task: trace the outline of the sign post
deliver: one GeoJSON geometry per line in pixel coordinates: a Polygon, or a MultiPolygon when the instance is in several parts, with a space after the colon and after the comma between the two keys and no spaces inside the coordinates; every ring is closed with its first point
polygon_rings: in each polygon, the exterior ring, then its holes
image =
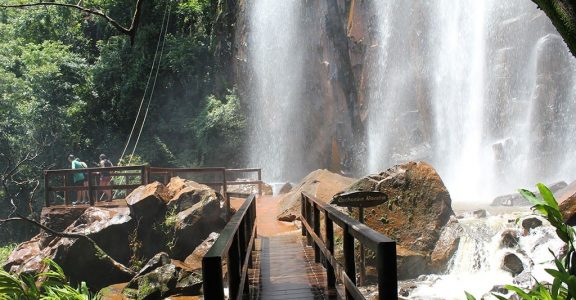
{"type": "MultiPolygon", "coordinates": [[[[344,207],[358,207],[358,219],[360,223],[364,223],[364,208],[369,207],[377,206],[386,202],[388,199],[387,195],[381,192],[373,191],[353,191],[336,195],[331,202],[331,204],[344,207]]],[[[365,253],[363,244],[360,242],[360,271],[359,284],[363,285],[365,281],[365,253]]]]}

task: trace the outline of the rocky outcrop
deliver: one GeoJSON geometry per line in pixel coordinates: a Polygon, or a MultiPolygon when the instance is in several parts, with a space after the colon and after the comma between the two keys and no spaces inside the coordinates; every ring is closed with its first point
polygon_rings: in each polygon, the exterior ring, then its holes
{"type": "MultiPolygon", "coordinates": [[[[258,185],[256,184],[238,184],[236,185],[228,185],[227,188],[227,192],[232,193],[246,194],[247,195],[254,194],[258,194],[258,185]]],[[[263,182],[260,186],[262,195],[272,195],[273,193],[273,189],[271,185],[263,182]]],[[[250,181],[247,179],[238,179],[235,181],[250,181]]]]}
{"type": "MultiPolygon", "coordinates": [[[[127,199],[128,207],[116,207],[112,208],[92,207],[84,208],[83,213],[74,220],[58,223],[50,218],[45,219],[56,224],[69,224],[63,231],[68,234],[76,234],[79,238],[65,237],[51,237],[45,246],[41,240],[48,240],[40,234],[32,240],[22,244],[14,251],[4,268],[11,271],[37,274],[46,270],[43,258],[50,258],[61,266],[74,285],[84,280],[93,292],[116,283],[131,281],[132,286],[136,285],[139,293],[144,293],[141,288],[150,288],[150,294],[142,295],[143,299],[154,299],[159,295],[165,295],[163,284],[167,286],[171,294],[197,295],[201,285],[201,275],[193,268],[174,259],[185,259],[211,232],[218,232],[224,227],[224,211],[221,206],[222,196],[206,186],[178,178],[171,181],[168,188],[157,182],[137,188],[127,199]],[[139,270],[138,275],[126,266],[137,267],[141,261],[149,260],[149,264],[139,270]],[[167,253],[157,255],[161,250],[167,253]]],[[[200,249],[196,255],[200,261],[207,249],[200,249]]],[[[204,248],[213,243],[217,234],[213,234],[204,248]]]]}
{"type": "Polygon", "coordinates": [[[446,256],[455,251],[454,247],[457,243],[448,239],[439,244],[435,257],[434,269],[432,265],[431,256],[435,249],[440,238],[440,234],[454,213],[452,209],[450,196],[440,177],[432,166],[424,162],[411,162],[395,166],[382,173],[367,176],[350,185],[346,191],[377,191],[385,193],[389,200],[385,203],[372,208],[365,209],[365,222],[368,226],[397,241],[398,249],[403,248],[407,251],[398,251],[398,278],[409,278],[441,268],[440,263],[447,260],[446,256]],[[405,261],[412,262],[415,257],[419,257],[417,272],[414,271],[414,265],[405,261]],[[406,253],[410,259],[404,259],[402,253],[406,253]]]}
{"type": "Polygon", "coordinates": [[[507,229],[501,233],[501,238],[500,247],[503,248],[514,248],[518,246],[519,240],[518,231],[513,229],[507,229]]]}
{"type": "MultiPolygon", "coordinates": [[[[532,206],[532,204],[521,195],[518,192],[513,194],[505,195],[496,197],[493,201],[491,205],[494,206],[532,206]]],[[[548,186],[549,188],[555,195],[561,193],[567,186],[566,182],[560,181],[548,186]]],[[[537,191],[533,191],[535,195],[539,196],[540,195],[537,191]]]]}
{"type": "Polygon", "coordinates": [[[328,203],[334,195],[342,191],[354,181],[354,179],[342,176],[323,169],[314,171],[309,174],[287,194],[283,195],[279,203],[278,220],[290,222],[295,220],[300,214],[301,208],[301,193],[306,192],[314,196],[321,201],[328,203]]]}
{"type": "Polygon", "coordinates": [[[214,232],[209,235],[207,239],[205,240],[184,260],[184,263],[189,266],[192,270],[196,270],[201,269],[202,265],[202,259],[210,249],[218,238],[219,234],[214,232]]]}

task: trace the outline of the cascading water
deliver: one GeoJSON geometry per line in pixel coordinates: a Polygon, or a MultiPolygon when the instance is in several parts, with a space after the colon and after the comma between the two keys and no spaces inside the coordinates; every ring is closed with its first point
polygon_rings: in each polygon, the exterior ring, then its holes
{"type": "Polygon", "coordinates": [[[250,109],[251,113],[249,117],[250,144],[249,155],[250,165],[262,167],[265,178],[268,182],[279,182],[292,179],[303,154],[300,150],[303,146],[301,137],[303,130],[298,113],[302,105],[302,95],[304,56],[305,47],[300,43],[302,34],[302,1],[296,0],[261,0],[251,2],[249,9],[249,50],[250,72],[252,77],[250,89],[250,109]]]}
{"type": "Polygon", "coordinates": [[[417,1],[396,1],[373,1],[378,21],[373,43],[377,48],[376,60],[371,69],[368,90],[370,111],[367,129],[368,154],[367,169],[371,172],[380,171],[394,164],[413,159],[427,160],[436,167],[456,202],[489,202],[495,195],[511,192],[518,188],[532,186],[537,181],[573,180],[576,175],[573,143],[569,143],[576,130],[574,123],[568,117],[576,111],[574,87],[576,63],[546,16],[529,1],[417,1]]]}
{"type": "Polygon", "coordinates": [[[556,237],[554,229],[550,226],[544,226],[525,231],[513,220],[525,213],[506,214],[490,216],[484,219],[480,219],[469,216],[458,221],[462,228],[458,249],[452,259],[448,270],[445,275],[432,275],[422,276],[418,281],[405,282],[400,285],[410,287],[408,299],[463,299],[465,290],[479,298],[485,295],[485,299],[497,299],[491,296],[489,292],[500,292],[504,289],[492,289],[497,286],[501,287],[506,284],[514,284],[522,286],[534,284],[533,277],[543,281],[551,281],[550,276],[545,272],[544,268],[553,268],[553,257],[549,251],[559,253],[563,245],[562,241],[556,237]],[[523,275],[514,278],[510,273],[502,269],[503,257],[510,254],[516,255],[521,261],[524,268],[523,275]],[[502,241],[504,232],[510,233],[518,238],[512,245],[503,245],[502,241]]]}

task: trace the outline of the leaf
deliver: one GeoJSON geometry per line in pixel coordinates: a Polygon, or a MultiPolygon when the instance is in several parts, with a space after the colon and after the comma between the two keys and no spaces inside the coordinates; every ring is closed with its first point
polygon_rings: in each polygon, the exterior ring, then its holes
{"type": "Polygon", "coordinates": [[[541,199],[537,198],[535,194],[532,192],[528,190],[524,189],[521,189],[517,191],[527,200],[534,205],[539,205],[546,204],[541,199]]]}
{"type": "Polygon", "coordinates": [[[553,194],[546,185],[542,184],[543,183],[538,183],[537,186],[539,190],[543,200],[546,203],[551,207],[558,211],[559,207],[557,202],[553,194]]]}
{"type": "Polygon", "coordinates": [[[465,292],[466,296],[466,299],[469,300],[476,300],[476,298],[472,295],[467,292],[465,292]]]}

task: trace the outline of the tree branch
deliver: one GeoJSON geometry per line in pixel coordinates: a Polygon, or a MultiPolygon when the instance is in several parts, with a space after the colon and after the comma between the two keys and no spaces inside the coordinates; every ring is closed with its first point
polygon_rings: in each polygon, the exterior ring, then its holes
{"type": "Polygon", "coordinates": [[[145,0],[137,0],[136,4],[136,8],[129,28],[124,27],[117,21],[98,9],[92,8],[83,7],[78,4],[73,4],[53,2],[40,2],[20,4],[10,4],[0,5],[0,8],[12,8],[23,9],[31,7],[46,6],[54,6],[65,7],[75,9],[85,13],[98,16],[104,19],[117,30],[121,33],[129,36],[130,38],[131,44],[133,44],[138,26],[139,26],[142,9],[143,1],[145,0]]]}
{"type": "Polygon", "coordinates": [[[569,0],[531,0],[546,14],[560,34],[568,47],[573,56],[576,56],[576,2],[569,0]]]}

